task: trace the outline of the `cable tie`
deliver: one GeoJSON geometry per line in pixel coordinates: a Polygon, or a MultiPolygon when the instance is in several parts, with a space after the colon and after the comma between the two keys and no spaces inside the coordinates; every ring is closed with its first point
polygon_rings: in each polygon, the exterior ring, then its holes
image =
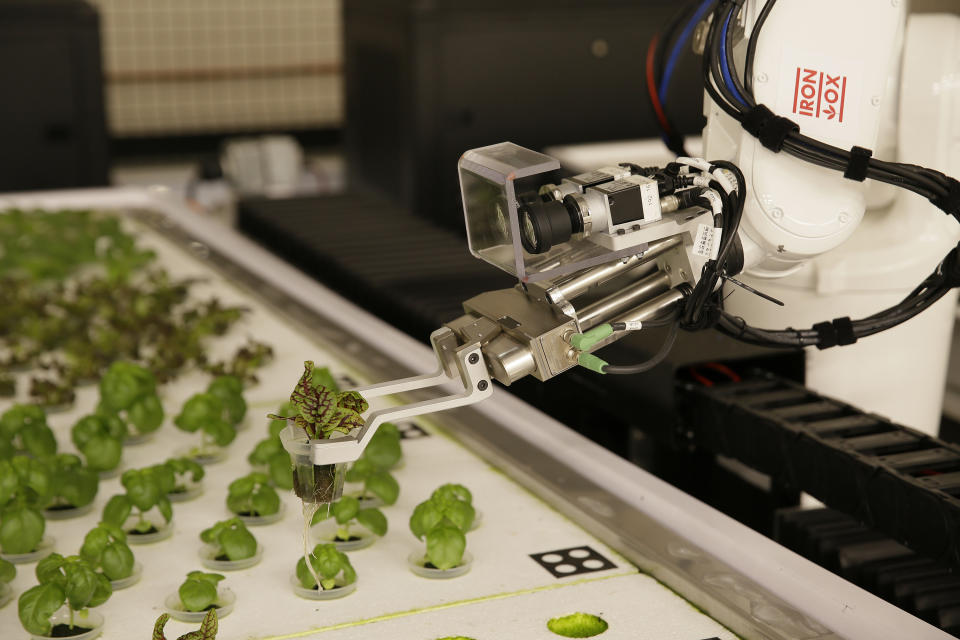
{"type": "Polygon", "coordinates": [[[800,128],[798,124],[788,119],[775,114],[765,105],[759,104],[745,113],[742,123],[743,128],[749,133],[760,140],[763,146],[775,152],[781,151],[787,138],[790,134],[799,132],[800,128]]]}
{"type": "Polygon", "coordinates": [[[844,173],[844,177],[851,180],[862,182],[866,179],[869,167],[869,161],[873,154],[872,150],[857,146],[853,146],[850,151],[850,158],[846,169],[844,173]]]}
{"type": "Polygon", "coordinates": [[[830,322],[821,322],[813,325],[812,329],[817,332],[818,338],[816,346],[819,350],[823,350],[837,346],[838,342],[837,333],[834,325],[830,322]]]}
{"type": "Polygon", "coordinates": [[[960,219],[960,181],[954,178],[948,177],[948,189],[945,195],[930,199],[931,202],[940,209],[956,218],[960,219]]]}

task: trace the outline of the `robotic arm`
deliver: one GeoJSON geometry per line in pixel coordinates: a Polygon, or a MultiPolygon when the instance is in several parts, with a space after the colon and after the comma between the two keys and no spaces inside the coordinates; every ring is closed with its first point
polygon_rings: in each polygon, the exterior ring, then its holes
{"type": "Polygon", "coordinates": [[[640,167],[626,162],[557,181],[558,160],[507,142],[465,152],[458,165],[468,238],[473,255],[517,277],[515,288],[486,292],[464,302],[464,314],[430,335],[439,364],[435,373],[356,389],[368,398],[458,382],[454,392],[414,404],[373,411],[355,434],[330,440],[310,440],[291,425],[280,436],[294,458],[295,478],[329,478],[321,492],[312,482],[298,483],[297,492],[305,501],[328,502],[339,498],[338,468],[359,457],[380,423],[476,403],[492,394],[491,378],[507,385],[530,374],[543,382],[579,365],[604,375],[646,371],[669,352],[677,327],[692,330],[715,328],[745,342],[787,348],[844,344],[899,324],[931,305],[960,281],[960,262],[953,250],[923,284],[893,308],[860,320],[842,319],[803,330],[761,330],[724,311],[720,293],[726,281],[778,302],[736,280],[741,271],[768,276],[786,275],[810,258],[840,245],[853,231],[865,210],[864,177],[914,191],[955,216],[960,216],[960,184],[934,170],[877,160],[867,151],[881,140],[881,112],[874,103],[898,68],[905,15],[904,3],[888,3],[878,10],[873,0],[839,3],[822,0],[794,2],[723,0],[698,3],[711,6],[700,31],[707,95],[706,148],[715,161],[682,157],[663,167],[640,167]],[[651,325],[670,325],[671,333],[662,350],[649,362],[631,366],[611,366],[594,353],[629,333],[651,325]],[[869,15],[872,26],[837,40],[834,51],[818,37],[814,48],[797,33],[822,27],[824,11],[835,13],[838,25],[869,15]],[[874,66],[850,62],[850,47],[874,66]],[[740,80],[740,66],[765,74],[740,80]],[[843,65],[840,77],[830,64],[843,65]],[[768,37],[759,38],[765,23],[768,37]]]}

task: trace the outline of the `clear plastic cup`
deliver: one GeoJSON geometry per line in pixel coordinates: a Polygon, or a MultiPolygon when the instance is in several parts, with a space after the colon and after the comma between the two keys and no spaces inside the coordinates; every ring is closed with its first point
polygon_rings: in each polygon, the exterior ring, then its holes
{"type": "Polygon", "coordinates": [[[44,536],[34,551],[20,554],[0,554],[0,557],[14,564],[23,564],[35,562],[49,555],[53,552],[53,547],[56,540],[51,536],[44,536]]]}
{"type": "Polygon", "coordinates": [[[94,506],[93,502],[80,507],[75,507],[52,509],[45,509],[42,513],[47,520],[65,520],[80,517],[90,512],[94,506]]]}
{"type": "Polygon", "coordinates": [[[204,491],[204,487],[202,481],[198,482],[191,482],[186,484],[183,491],[167,493],[168,499],[172,502],[186,502],[194,499],[202,495],[204,491]]]}
{"type": "Polygon", "coordinates": [[[263,552],[263,546],[259,543],[255,553],[252,557],[236,560],[218,560],[215,556],[219,550],[217,546],[207,545],[200,550],[199,554],[204,567],[217,571],[232,571],[246,569],[258,564],[262,558],[263,552]]]}
{"type": "Polygon", "coordinates": [[[295,573],[291,577],[290,582],[295,594],[303,598],[313,600],[328,600],[341,598],[351,594],[356,590],[358,581],[356,580],[348,584],[341,584],[338,577],[335,588],[331,589],[307,588],[303,587],[295,573]]]}
{"type": "Polygon", "coordinates": [[[143,567],[141,563],[135,562],[131,575],[126,577],[111,581],[111,586],[114,592],[116,591],[124,589],[134,585],[141,579],[143,567]]]}
{"type": "Polygon", "coordinates": [[[248,526],[265,526],[279,521],[284,517],[286,508],[285,503],[281,502],[278,511],[272,514],[259,516],[241,515],[237,514],[237,517],[248,526]]]}
{"type": "MultiPolygon", "coordinates": [[[[206,615],[206,611],[193,612],[185,610],[180,599],[179,593],[175,592],[167,596],[164,602],[166,611],[175,619],[183,622],[194,623],[198,623],[202,622],[206,615]]],[[[236,601],[236,596],[228,587],[221,587],[218,591],[218,599],[214,604],[217,614],[218,619],[221,619],[228,615],[233,609],[236,601]]]]}
{"type": "Polygon", "coordinates": [[[468,552],[464,552],[460,565],[449,569],[439,569],[426,567],[427,561],[425,554],[421,552],[414,552],[409,555],[407,560],[410,568],[416,575],[427,578],[434,579],[447,579],[461,576],[469,572],[472,565],[473,559],[472,555],[468,552]]]}
{"type": "MultiPolygon", "coordinates": [[[[92,640],[101,634],[104,622],[104,616],[96,611],[88,609],[84,612],[75,612],[73,618],[73,625],[88,628],[90,630],[81,634],[69,636],[69,640],[92,640]]],[[[60,624],[69,624],[70,620],[69,610],[61,609],[51,616],[50,621],[53,626],[60,624]]],[[[53,636],[46,636],[30,633],[31,640],[47,640],[53,636]]]]}
{"type": "Polygon", "coordinates": [[[125,532],[127,535],[127,542],[132,545],[139,544],[148,544],[158,542],[169,538],[173,533],[173,527],[172,522],[162,522],[160,523],[150,520],[156,531],[149,533],[139,534],[125,528],[125,532]]]}

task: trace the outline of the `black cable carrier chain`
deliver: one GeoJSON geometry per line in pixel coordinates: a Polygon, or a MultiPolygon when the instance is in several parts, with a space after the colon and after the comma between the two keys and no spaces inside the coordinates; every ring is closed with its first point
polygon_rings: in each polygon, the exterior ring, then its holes
{"type": "Polygon", "coordinates": [[[769,476],[784,486],[807,492],[830,507],[843,512],[888,535],[917,552],[960,569],[960,447],[813,392],[802,386],[763,372],[744,381],[710,387],[687,385],[678,388],[678,405],[683,410],[681,431],[693,445],[737,460],[769,476]]]}

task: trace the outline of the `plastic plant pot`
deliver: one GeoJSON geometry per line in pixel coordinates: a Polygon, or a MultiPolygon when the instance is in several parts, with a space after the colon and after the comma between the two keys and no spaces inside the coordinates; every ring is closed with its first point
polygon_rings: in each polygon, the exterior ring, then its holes
{"type": "Polygon", "coordinates": [[[52,553],[55,540],[52,536],[44,536],[35,550],[27,553],[17,554],[0,554],[0,557],[14,564],[23,564],[35,562],[43,558],[52,553]]]}
{"type": "MultiPolygon", "coordinates": [[[[195,612],[185,610],[181,601],[178,593],[175,592],[167,596],[164,603],[165,609],[170,616],[179,621],[191,623],[201,623],[206,614],[206,610],[195,612]]],[[[236,596],[228,587],[221,587],[218,591],[218,598],[214,606],[218,619],[221,619],[229,614],[233,610],[236,600],[236,596]]]]}
{"type": "Polygon", "coordinates": [[[149,544],[161,541],[170,537],[173,533],[173,527],[172,522],[163,522],[159,523],[151,521],[155,530],[147,533],[137,533],[128,528],[124,529],[127,536],[127,541],[129,545],[142,544],[149,544]]]}
{"type": "Polygon", "coordinates": [[[202,495],[204,491],[204,487],[202,481],[200,482],[191,482],[184,485],[182,491],[178,491],[176,490],[167,494],[169,501],[178,503],[190,501],[202,495]]]}
{"type": "MultiPolygon", "coordinates": [[[[101,634],[104,622],[104,616],[96,611],[87,609],[85,613],[75,612],[73,618],[73,623],[75,627],[80,627],[89,629],[88,631],[78,634],[69,636],[60,634],[49,636],[30,634],[31,640],[47,640],[50,638],[67,638],[70,640],[92,640],[101,634]]],[[[53,626],[62,625],[69,625],[70,621],[69,611],[65,609],[60,609],[50,617],[50,621],[53,626]]]]}
{"type": "Polygon", "coordinates": [[[11,601],[13,600],[14,595],[14,591],[10,584],[6,583],[0,583],[0,608],[2,608],[11,601]]]}
{"type": "Polygon", "coordinates": [[[218,560],[215,556],[219,548],[209,545],[204,546],[199,553],[202,565],[207,568],[217,571],[233,571],[246,569],[254,566],[258,564],[262,558],[263,552],[263,546],[258,543],[255,554],[251,557],[238,560],[218,560]]]}
{"type": "Polygon", "coordinates": [[[413,552],[408,556],[407,561],[410,568],[416,575],[426,578],[435,579],[447,579],[461,576],[469,572],[472,565],[473,559],[472,555],[468,552],[464,552],[461,562],[458,566],[448,569],[438,569],[426,566],[428,562],[424,553],[420,552],[413,552]]]}
{"type": "Polygon", "coordinates": [[[67,506],[63,507],[45,509],[42,513],[47,520],[65,520],[80,517],[86,514],[92,510],[94,506],[93,502],[80,507],[67,506]]]}
{"type": "Polygon", "coordinates": [[[105,470],[98,473],[99,479],[102,481],[111,479],[119,476],[123,470],[123,459],[112,469],[105,470]]]}
{"type": "Polygon", "coordinates": [[[332,503],[341,497],[347,464],[314,465],[311,456],[310,440],[304,430],[289,424],[280,433],[281,442],[291,457],[293,468],[294,492],[304,503],[332,503]]]}
{"type": "Polygon", "coordinates": [[[332,589],[308,588],[303,587],[295,573],[291,577],[290,582],[294,593],[300,597],[311,600],[329,600],[341,598],[349,595],[356,590],[358,581],[356,580],[348,584],[341,584],[341,578],[337,578],[336,586],[332,589]]]}
{"type": "Polygon", "coordinates": [[[201,446],[203,447],[192,446],[179,448],[174,453],[174,457],[184,457],[204,466],[221,462],[227,458],[228,453],[226,448],[213,445],[201,446]]]}
{"type": "Polygon", "coordinates": [[[339,527],[334,518],[330,518],[319,523],[311,528],[311,535],[315,542],[333,543],[338,551],[349,552],[364,549],[374,544],[379,537],[360,527],[352,527],[351,540],[340,540],[336,538],[339,527]]]}
{"type": "Polygon", "coordinates": [[[468,531],[472,531],[477,529],[482,524],[483,516],[483,512],[475,508],[474,513],[474,518],[468,531]]]}
{"type": "Polygon", "coordinates": [[[145,444],[153,440],[156,434],[156,430],[151,432],[141,433],[135,433],[128,436],[124,439],[124,446],[132,446],[145,444]]]}
{"type": "Polygon", "coordinates": [[[49,415],[67,412],[73,408],[75,404],[75,401],[70,401],[72,402],[48,406],[42,406],[47,415],[49,415]]]}
{"type": "Polygon", "coordinates": [[[134,585],[141,579],[143,567],[141,563],[135,562],[131,575],[117,580],[110,581],[113,591],[116,591],[124,589],[134,585]]]}
{"type": "Polygon", "coordinates": [[[286,508],[285,503],[281,502],[278,511],[272,514],[259,516],[241,515],[237,514],[237,516],[246,526],[263,526],[275,523],[279,521],[284,517],[286,508]]]}

